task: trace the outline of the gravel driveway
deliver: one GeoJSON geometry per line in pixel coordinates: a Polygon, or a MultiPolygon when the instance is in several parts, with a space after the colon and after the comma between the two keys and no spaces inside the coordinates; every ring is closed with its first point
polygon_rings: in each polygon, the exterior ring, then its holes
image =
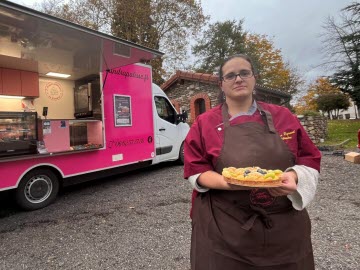
{"type": "MultiPolygon", "coordinates": [[[[17,209],[9,199],[6,193],[0,195],[0,270],[35,269],[115,269],[128,270],[148,269],[189,270],[190,225],[189,212],[191,190],[187,182],[182,179],[182,166],[166,164],[137,172],[91,182],[64,189],[55,203],[41,210],[30,212],[23,212],[17,209]]],[[[360,165],[347,162],[340,156],[325,156],[323,157],[322,174],[316,199],[308,209],[312,220],[314,250],[317,270],[324,269],[360,269],[360,192],[360,165]]]]}

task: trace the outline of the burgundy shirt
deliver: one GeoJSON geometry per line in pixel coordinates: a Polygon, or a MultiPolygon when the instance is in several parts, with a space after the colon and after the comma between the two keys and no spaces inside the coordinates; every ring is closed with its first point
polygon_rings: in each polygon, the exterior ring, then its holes
{"type": "MultiPolygon", "coordinates": [[[[184,168],[184,179],[193,175],[211,170],[214,170],[216,163],[221,151],[224,135],[224,129],[221,111],[221,104],[208,111],[200,115],[193,124],[189,132],[185,141],[184,148],[185,163],[184,168]]],[[[304,165],[320,171],[321,153],[313,143],[300,123],[296,116],[291,113],[287,108],[262,102],[258,102],[262,109],[270,112],[273,118],[274,125],[277,132],[289,148],[296,158],[295,165],[304,165]]],[[[246,115],[240,116],[230,121],[230,125],[235,125],[247,122],[256,122],[265,125],[258,110],[252,115],[246,115]]]]}

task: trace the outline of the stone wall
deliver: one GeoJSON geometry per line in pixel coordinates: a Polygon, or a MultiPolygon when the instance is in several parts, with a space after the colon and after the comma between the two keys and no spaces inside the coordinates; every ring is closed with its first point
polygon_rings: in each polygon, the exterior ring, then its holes
{"type": "Polygon", "coordinates": [[[165,93],[170,99],[175,106],[175,107],[179,113],[181,108],[188,112],[188,118],[187,123],[192,124],[196,117],[195,112],[195,100],[200,98],[205,100],[206,111],[217,105],[218,103],[217,98],[218,100],[219,89],[218,85],[210,82],[208,83],[195,81],[183,80],[179,80],[178,82],[167,89],[165,93]]]}
{"type": "Polygon", "coordinates": [[[311,140],[316,144],[320,143],[321,142],[326,139],[327,135],[327,118],[322,116],[298,116],[298,118],[300,122],[307,132],[311,140]]]}
{"type": "Polygon", "coordinates": [[[200,82],[194,81],[183,80],[179,80],[176,84],[171,86],[170,88],[165,91],[166,95],[172,100],[176,100],[181,108],[183,108],[187,111],[190,111],[190,101],[193,96],[200,94],[206,93],[210,100],[210,106],[211,108],[217,105],[217,101],[219,90],[218,84],[200,82]]]}

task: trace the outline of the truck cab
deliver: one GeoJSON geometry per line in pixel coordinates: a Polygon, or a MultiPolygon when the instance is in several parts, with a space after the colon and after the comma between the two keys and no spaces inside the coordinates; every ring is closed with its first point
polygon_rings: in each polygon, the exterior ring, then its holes
{"type": "Polygon", "coordinates": [[[187,134],[189,130],[189,125],[179,120],[178,114],[176,110],[169,100],[167,96],[159,86],[152,84],[152,89],[154,104],[154,111],[155,134],[156,156],[153,162],[155,164],[164,161],[178,160],[183,164],[183,143],[187,134]]]}

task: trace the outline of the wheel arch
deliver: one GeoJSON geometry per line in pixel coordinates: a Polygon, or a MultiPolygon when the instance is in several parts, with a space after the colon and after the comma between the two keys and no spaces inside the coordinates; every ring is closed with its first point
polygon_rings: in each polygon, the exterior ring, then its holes
{"type": "Polygon", "coordinates": [[[53,164],[49,163],[40,163],[42,164],[37,164],[33,166],[30,167],[21,174],[18,179],[15,187],[13,188],[18,188],[19,184],[26,174],[36,169],[48,169],[55,173],[58,178],[60,186],[61,184],[62,186],[63,182],[64,174],[62,170],[57,166],[53,164]]]}
{"type": "Polygon", "coordinates": [[[181,165],[184,165],[184,147],[185,139],[180,145],[179,153],[177,162],[181,165]]]}

